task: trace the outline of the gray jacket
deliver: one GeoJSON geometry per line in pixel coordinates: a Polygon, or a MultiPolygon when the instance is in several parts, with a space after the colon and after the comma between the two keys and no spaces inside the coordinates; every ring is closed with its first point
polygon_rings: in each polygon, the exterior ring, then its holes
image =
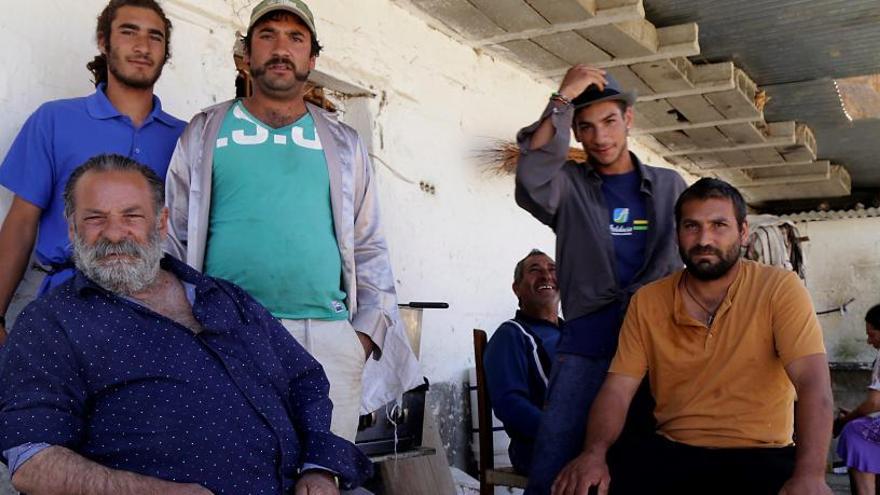
{"type": "Polygon", "coordinates": [[[587,164],[567,160],[574,111],[570,105],[557,109],[551,102],[537,122],[519,131],[517,137],[520,153],[516,174],[515,198],[518,204],[555,231],[558,281],[562,299],[563,314],[568,321],[590,314],[615,300],[627,305],[630,297],[639,287],[681,268],[683,264],[678,253],[674,217],[674,204],[686,185],[680,175],[672,170],[643,165],[633,153],[633,161],[641,177],[641,192],[645,199],[649,225],[644,261],[629,287],[619,287],[613,241],[609,231],[609,213],[601,189],[602,177],[587,164]],[[529,150],[532,135],[545,118],[551,118],[556,131],[551,141],[542,148],[529,150]]]}
{"type": "MultiPolygon", "coordinates": [[[[403,392],[420,384],[418,365],[399,317],[395,287],[387,248],[381,226],[372,167],[365,146],[354,129],[338,121],[335,115],[311,104],[306,104],[323,147],[329,172],[331,205],[336,237],[342,262],[342,288],[347,294],[347,304],[353,328],[370,336],[379,350],[365,367],[363,389],[362,412],[370,412],[399,396],[403,392]]],[[[197,114],[188,125],[181,136],[171,160],[166,181],[166,204],[169,210],[169,233],[166,251],[202,271],[208,232],[211,197],[213,154],[217,135],[227,112],[235,100],[230,100],[210,107],[197,114]]]]}

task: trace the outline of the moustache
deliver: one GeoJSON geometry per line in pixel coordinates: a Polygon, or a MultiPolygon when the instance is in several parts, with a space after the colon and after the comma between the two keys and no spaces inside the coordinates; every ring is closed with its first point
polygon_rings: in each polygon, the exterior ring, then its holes
{"type": "Polygon", "coordinates": [[[296,71],[296,66],[291,60],[276,56],[266,62],[263,66],[264,69],[268,69],[269,66],[276,65],[282,65],[291,70],[296,71]]]}
{"type": "Polygon", "coordinates": [[[707,255],[714,255],[720,257],[724,255],[719,249],[708,246],[696,246],[688,251],[688,256],[707,255]]]}
{"type": "Polygon", "coordinates": [[[120,256],[141,257],[142,249],[134,240],[124,240],[120,242],[113,242],[106,239],[98,239],[92,247],[96,259],[101,259],[110,256],[120,256]]]}
{"type": "Polygon", "coordinates": [[[150,66],[154,66],[154,61],[149,58],[145,56],[135,56],[127,58],[127,61],[132,62],[146,63],[150,66]]]}
{"type": "Polygon", "coordinates": [[[274,56],[265,63],[264,63],[260,71],[261,74],[267,72],[269,67],[273,65],[281,65],[292,71],[296,80],[302,82],[307,81],[311,71],[308,70],[303,73],[298,72],[295,63],[289,59],[278,56],[274,56]]]}

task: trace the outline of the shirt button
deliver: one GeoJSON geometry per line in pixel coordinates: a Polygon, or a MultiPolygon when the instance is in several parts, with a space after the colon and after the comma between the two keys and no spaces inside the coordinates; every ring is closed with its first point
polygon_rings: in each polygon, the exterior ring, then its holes
{"type": "Polygon", "coordinates": [[[139,154],[140,152],[140,148],[135,148],[135,150],[134,150],[136,154],[139,154]]]}

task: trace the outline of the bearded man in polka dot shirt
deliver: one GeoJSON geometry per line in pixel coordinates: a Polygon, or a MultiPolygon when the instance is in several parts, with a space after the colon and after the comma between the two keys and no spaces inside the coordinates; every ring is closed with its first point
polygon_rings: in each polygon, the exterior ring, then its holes
{"type": "Polygon", "coordinates": [[[161,179],[148,168],[120,155],[100,155],[89,160],[71,175],[64,196],[77,270],[74,277],[25,308],[0,356],[0,446],[18,490],[29,493],[121,494],[125,493],[333,495],[362,483],[371,473],[371,464],[353,444],[330,433],[331,402],[328,397],[328,382],[321,367],[265,308],[231,282],[205,276],[161,251],[168,219],[161,179]]]}

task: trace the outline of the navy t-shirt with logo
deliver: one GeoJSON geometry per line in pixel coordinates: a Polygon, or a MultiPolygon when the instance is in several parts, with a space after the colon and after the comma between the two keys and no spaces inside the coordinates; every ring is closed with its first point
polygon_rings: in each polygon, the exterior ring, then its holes
{"type": "MultiPolygon", "coordinates": [[[[614,246],[618,287],[623,288],[629,286],[643,265],[649,224],[645,199],[641,194],[641,178],[638,171],[634,170],[625,174],[613,175],[603,175],[601,188],[609,214],[609,230],[614,246]]],[[[557,353],[569,353],[597,357],[611,357],[616,349],[617,340],[625,309],[621,302],[615,301],[592,313],[566,322],[561,340],[557,348],[557,353]]]]}
{"type": "Polygon", "coordinates": [[[603,182],[601,187],[610,216],[609,223],[609,229],[614,245],[618,283],[621,288],[629,286],[636,274],[643,265],[647,234],[649,228],[645,201],[640,192],[641,178],[636,170],[624,174],[603,176],[603,182]]]}

